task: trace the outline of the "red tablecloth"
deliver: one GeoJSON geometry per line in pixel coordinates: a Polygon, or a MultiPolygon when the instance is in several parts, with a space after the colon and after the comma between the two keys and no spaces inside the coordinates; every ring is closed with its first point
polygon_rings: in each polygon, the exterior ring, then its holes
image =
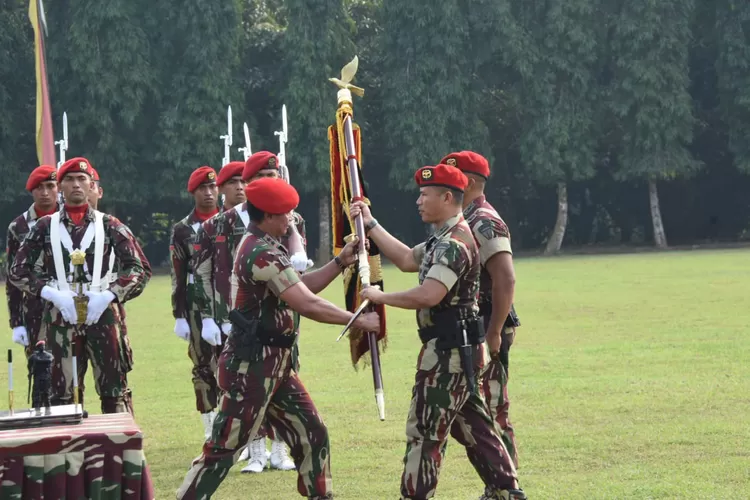
{"type": "Polygon", "coordinates": [[[79,424],[0,431],[0,499],[49,500],[53,499],[68,500],[90,499],[95,500],[123,499],[134,500],[153,500],[154,494],[150,474],[142,447],[143,435],[131,415],[127,413],[88,416],[79,424]]]}

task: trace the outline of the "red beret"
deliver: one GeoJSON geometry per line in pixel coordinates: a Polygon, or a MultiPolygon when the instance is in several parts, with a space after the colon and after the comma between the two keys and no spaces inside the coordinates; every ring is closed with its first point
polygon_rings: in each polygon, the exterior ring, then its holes
{"type": "Polygon", "coordinates": [[[436,166],[427,166],[419,169],[415,174],[415,180],[418,186],[440,186],[458,190],[462,192],[468,184],[468,180],[464,174],[457,168],[449,165],[440,164],[436,166]]]}
{"type": "Polygon", "coordinates": [[[259,151],[249,157],[245,163],[242,175],[243,180],[248,181],[261,170],[272,169],[278,170],[279,161],[276,155],[267,151],[259,151]]]}
{"type": "Polygon", "coordinates": [[[188,192],[192,194],[200,185],[209,182],[216,182],[216,173],[214,169],[208,166],[201,166],[194,171],[189,178],[187,188],[188,192]]]}
{"type": "Polygon", "coordinates": [[[100,178],[97,171],[92,167],[91,168],[93,172],[93,180],[99,182],[100,180],[100,178]]]}
{"type": "Polygon", "coordinates": [[[48,165],[43,165],[34,169],[27,180],[26,187],[26,191],[31,191],[38,187],[42,182],[49,181],[55,181],[57,178],[56,168],[48,165]]]}
{"type": "Polygon", "coordinates": [[[299,196],[296,190],[293,186],[282,179],[278,178],[262,178],[248,184],[245,190],[247,201],[255,207],[266,213],[273,214],[282,214],[290,212],[298,206],[299,202],[299,196]]]}
{"type": "Polygon", "coordinates": [[[443,158],[439,163],[456,167],[462,171],[479,175],[486,179],[490,176],[490,168],[487,159],[481,155],[472,151],[453,152],[443,158]]]}
{"type": "Polygon", "coordinates": [[[242,175],[245,164],[244,162],[237,161],[233,161],[228,163],[221,168],[218,176],[217,185],[220,186],[227,182],[233,177],[242,175]]]}
{"type": "Polygon", "coordinates": [[[94,174],[93,168],[88,160],[82,157],[77,157],[66,161],[66,162],[61,165],[57,172],[57,179],[59,183],[67,173],[85,173],[93,178],[94,174]]]}

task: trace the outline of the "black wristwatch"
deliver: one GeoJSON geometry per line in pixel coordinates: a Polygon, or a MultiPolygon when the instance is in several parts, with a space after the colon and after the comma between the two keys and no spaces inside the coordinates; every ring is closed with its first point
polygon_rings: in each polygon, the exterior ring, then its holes
{"type": "Polygon", "coordinates": [[[368,233],[379,224],[377,220],[378,219],[372,218],[370,222],[365,225],[365,229],[366,233],[368,233]]]}
{"type": "Polygon", "coordinates": [[[337,264],[341,271],[343,271],[347,268],[346,267],[340,257],[338,255],[334,257],[334,262],[337,264]]]}

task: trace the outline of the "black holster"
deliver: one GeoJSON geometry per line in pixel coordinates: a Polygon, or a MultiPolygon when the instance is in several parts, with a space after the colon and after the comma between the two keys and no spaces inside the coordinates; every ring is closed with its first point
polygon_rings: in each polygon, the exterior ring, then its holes
{"type": "Polygon", "coordinates": [[[233,309],[229,314],[229,318],[233,325],[232,329],[231,336],[235,338],[234,343],[237,356],[244,360],[248,360],[256,359],[263,346],[269,346],[290,349],[294,344],[296,340],[296,333],[289,335],[270,331],[263,329],[260,320],[254,319],[249,319],[242,314],[237,309],[233,309]],[[249,359],[244,356],[249,355],[249,359]],[[235,334],[236,330],[239,335],[235,334]]]}

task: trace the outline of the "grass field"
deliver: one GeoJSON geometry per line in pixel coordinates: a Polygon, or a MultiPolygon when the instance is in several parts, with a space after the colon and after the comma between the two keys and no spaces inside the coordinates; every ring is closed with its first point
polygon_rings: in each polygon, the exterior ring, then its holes
{"type": "MultiPolygon", "coordinates": [[[[531,498],[708,498],[737,499],[750,497],[750,340],[747,327],[750,316],[750,253],[738,251],[656,253],[641,255],[569,257],[517,260],[517,308],[523,324],[511,353],[511,416],[519,439],[521,484],[531,498]]],[[[334,490],[341,499],[397,499],[404,447],[404,426],[419,345],[412,312],[389,309],[389,348],[382,357],[387,417],[385,422],[378,421],[369,370],[357,372],[350,365],[347,345],[333,342],[340,328],[303,321],[301,375],[330,429],[334,490]]],[[[159,499],[172,498],[202,443],[202,425],[195,409],[185,342],[173,336],[168,277],[155,278],[141,297],[128,305],[128,319],[137,363],[131,375],[137,421],[146,435],[146,451],[159,499]]],[[[214,497],[220,499],[296,499],[296,473],[275,471],[242,476],[237,465],[214,497]]],[[[483,487],[457,443],[450,442],[436,497],[444,499],[476,499],[483,487]]],[[[411,287],[417,278],[388,269],[385,288],[393,290],[411,287]]],[[[324,296],[342,303],[339,281],[324,296]]],[[[2,349],[11,346],[9,330],[0,340],[2,349]]],[[[98,404],[88,395],[88,410],[98,414],[98,404]]],[[[6,387],[7,374],[1,373],[0,387],[6,387]]],[[[15,345],[16,359],[22,359],[22,350],[15,345]]],[[[7,313],[4,307],[0,319],[7,325],[7,313]]],[[[93,381],[86,383],[93,395],[93,381]]]]}

